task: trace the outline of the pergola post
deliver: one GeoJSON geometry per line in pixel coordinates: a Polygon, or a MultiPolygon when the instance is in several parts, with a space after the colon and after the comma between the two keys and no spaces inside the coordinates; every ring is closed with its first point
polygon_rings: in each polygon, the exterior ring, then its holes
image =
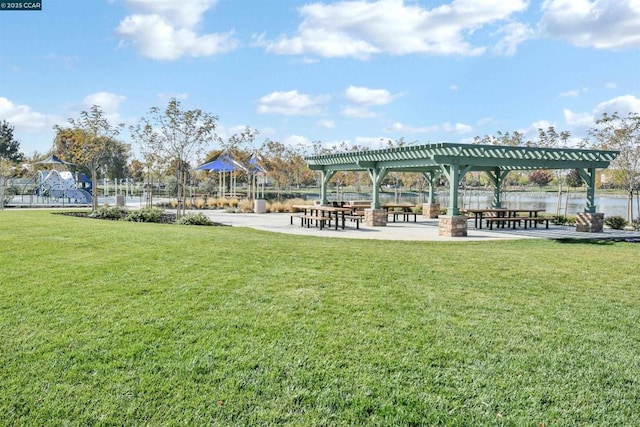
{"type": "Polygon", "coordinates": [[[321,200],[321,204],[328,204],[327,193],[328,182],[329,182],[331,178],[335,175],[336,171],[334,170],[321,170],[322,177],[321,178],[321,192],[320,196],[321,200]]]}
{"type": "Polygon", "coordinates": [[[486,172],[494,188],[492,204],[492,208],[501,208],[502,206],[501,196],[502,186],[506,176],[510,172],[496,168],[486,172]]]}
{"type": "Polygon", "coordinates": [[[471,169],[472,165],[462,166],[455,164],[449,165],[440,165],[449,183],[449,204],[447,210],[447,215],[439,216],[439,235],[449,237],[467,237],[467,216],[460,215],[458,204],[458,188],[461,181],[465,174],[471,169]]]}
{"type": "Polygon", "coordinates": [[[587,192],[586,196],[587,200],[583,213],[577,213],[576,222],[576,231],[581,232],[602,232],[604,225],[604,213],[596,213],[595,197],[596,175],[596,168],[590,168],[586,169],[576,169],[578,173],[587,186],[587,192]]]}
{"type": "Polygon", "coordinates": [[[456,164],[449,165],[440,165],[449,184],[449,204],[447,210],[447,215],[459,215],[458,200],[458,188],[462,179],[467,172],[471,169],[472,165],[464,166],[456,164]]]}
{"type": "Polygon", "coordinates": [[[387,168],[370,167],[373,166],[368,164],[367,171],[372,182],[372,201],[370,209],[365,209],[364,224],[371,226],[386,226],[387,222],[387,212],[381,208],[379,188],[384,178],[388,172],[387,168]]]}

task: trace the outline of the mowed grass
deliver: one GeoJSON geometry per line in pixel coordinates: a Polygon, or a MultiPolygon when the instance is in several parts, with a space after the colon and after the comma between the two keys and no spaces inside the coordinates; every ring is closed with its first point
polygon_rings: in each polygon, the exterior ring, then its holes
{"type": "Polygon", "coordinates": [[[281,235],[241,228],[184,226],[101,221],[28,211],[0,211],[0,425],[576,425],[640,425],[640,289],[638,271],[638,243],[565,243],[535,240],[490,242],[384,242],[281,235]]]}

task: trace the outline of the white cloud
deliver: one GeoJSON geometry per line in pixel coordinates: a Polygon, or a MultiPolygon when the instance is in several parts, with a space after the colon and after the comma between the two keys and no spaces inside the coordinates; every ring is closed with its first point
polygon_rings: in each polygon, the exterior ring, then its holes
{"type": "Polygon", "coordinates": [[[174,25],[184,27],[192,27],[200,22],[204,13],[209,9],[216,5],[217,0],[191,0],[187,1],[181,0],[126,0],[125,3],[130,9],[141,13],[152,14],[166,17],[174,25]]]}
{"type": "MultiPolygon", "coordinates": [[[[486,52],[486,47],[472,45],[467,38],[479,29],[506,20],[514,13],[525,10],[529,3],[525,0],[483,0],[454,0],[449,4],[429,9],[411,4],[405,4],[405,0],[385,0],[373,1],[356,0],[331,3],[312,3],[301,7],[299,11],[303,19],[295,35],[283,36],[276,40],[267,40],[263,34],[255,39],[257,45],[264,47],[269,52],[278,54],[297,55],[311,54],[323,57],[351,57],[366,59],[373,55],[384,53],[395,55],[420,54],[476,56],[486,52]]],[[[500,49],[509,53],[527,34],[522,25],[511,25],[501,32],[508,34],[501,42],[500,49]]]]}
{"type": "Polygon", "coordinates": [[[515,22],[513,22],[506,25],[496,32],[496,34],[504,34],[503,38],[498,42],[494,48],[494,53],[511,56],[515,54],[517,50],[517,47],[525,41],[534,37],[534,32],[528,25],[515,22]]]}
{"type": "Polygon", "coordinates": [[[349,86],[345,92],[345,97],[349,102],[365,106],[384,105],[390,103],[393,99],[393,97],[388,90],[382,89],[373,89],[362,87],[349,86]]]}
{"type": "Polygon", "coordinates": [[[341,114],[346,117],[357,118],[371,118],[378,117],[378,114],[368,109],[363,107],[353,106],[347,106],[341,109],[341,114]]]}
{"type": "Polygon", "coordinates": [[[396,122],[384,131],[389,132],[412,134],[440,132],[454,134],[462,134],[471,132],[475,129],[472,126],[460,123],[453,124],[446,122],[440,124],[429,126],[416,127],[396,122]]]}
{"type": "Polygon", "coordinates": [[[209,56],[229,51],[237,48],[238,42],[232,38],[232,32],[197,35],[195,29],[205,12],[216,4],[216,0],[191,0],[187,3],[180,0],[129,0],[125,3],[134,10],[142,12],[125,17],[117,27],[117,33],[127,40],[145,56],[159,60],[175,60],[183,56],[190,56],[194,57],[209,56]]]}
{"type": "Polygon", "coordinates": [[[304,146],[310,146],[312,145],[311,141],[307,138],[303,136],[297,135],[290,135],[286,137],[285,137],[282,142],[283,144],[288,146],[292,146],[292,147],[301,145],[304,146]]]}
{"type": "Polygon", "coordinates": [[[322,128],[329,129],[334,129],[335,127],[335,121],[331,120],[321,120],[317,122],[316,125],[322,128]]]}
{"type": "Polygon", "coordinates": [[[632,95],[623,95],[600,103],[590,112],[577,113],[565,108],[564,113],[565,121],[570,125],[576,127],[590,127],[595,125],[595,121],[601,117],[603,113],[611,114],[616,112],[621,116],[626,116],[630,113],[635,112],[640,112],[640,99],[632,95]]]}
{"type": "Polygon", "coordinates": [[[450,85],[449,88],[451,91],[458,91],[459,89],[460,88],[456,85],[450,85]]]}
{"type": "Polygon", "coordinates": [[[7,98],[0,97],[0,120],[5,120],[11,124],[15,129],[16,138],[21,139],[16,135],[22,132],[30,133],[34,133],[50,131],[55,124],[60,124],[65,121],[62,118],[33,111],[29,106],[16,104],[7,98]]]}
{"type": "Polygon", "coordinates": [[[559,94],[560,97],[576,97],[583,93],[587,92],[588,88],[583,88],[581,89],[575,89],[566,91],[559,94]]]}
{"type": "Polygon", "coordinates": [[[630,113],[640,113],[640,99],[635,97],[634,95],[625,95],[623,96],[616,97],[608,101],[603,102],[597,105],[593,112],[597,115],[601,115],[602,113],[606,113],[610,114],[616,112],[622,116],[626,116],[630,113]]]}
{"type": "Polygon", "coordinates": [[[296,90],[284,92],[277,91],[259,98],[257,111],[261,114],[301,115],[315,115],[320,113],[323,105],[330,100],[328,96],[323,96],[312,97],[305,94],[301,94],[296,90]]]}
{"type": "Polygon", "coordinates": [[[567,40],[578,47],[590,47],[600,49],[613,49],[636,48],[640,47],[640,33],[637,28],[640,20],[640,3],[636,0],[545,0],[542,6],[544,15],[541,21],[541,27],[544,33],[549,36],[567,40]]]}
{"type": "Polygon", "coordinates": [[[590,113],[575,113],[568,109],[563,110],[565,120],[568,125],[575,127],[588,127],[593,125],[595,121],[594,119],[594,115],[590,113]]]}
{"type": "Polygon", "coordinates": [[[175,94],[165,93],[162,92],[157,94],[157,97],[159,100],[168,102],[170,100],[174,98],[177,100],[184,100],[188,99],[188,93],[179,93],[175,94]]]}
{"type": "Polygon", "coordinates": [[[617,84],[612,82],[608,82],[603,86],[608,89],[615,89],[617,88],[617,84]]]}
{"type": "Polygon", "coordinates": [[[359,145],[357,146],[362,146],[375,149],[376,148],[382,148],[386,139],[381,137],[356,137],[354,140],[354,144],[359,145]]]}
{"type": "Polygon", "coordinates": [[[102,91],[89,95],[84,98],[82,103],[84,107],[88,109],[95,105],[99,106],[102,111],[106,114],[116,114],[121,103],[126,100],[126,97],[124,96],[102,91]]]}

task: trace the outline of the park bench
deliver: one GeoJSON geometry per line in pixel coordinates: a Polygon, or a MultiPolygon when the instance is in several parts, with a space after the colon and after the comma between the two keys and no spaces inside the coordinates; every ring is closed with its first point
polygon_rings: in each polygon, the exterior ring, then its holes
{"type": "Polygon", "coordinates": [[[417,222],[417,213],[412,211],[388,211],[388,215],[392,216],[392,221],[395,222],[397,221],[399,217],[403,217],[403,221],[409,221],[410,216],[413,216],[413,222],[417,222]]]}
{"type": "Polygon", "coordinates": [[[345,219],[348,220],[350,220],[352,222],[356,222],[356,228],[359,229],[359,226],[360,222],[364,220],[364,215],[361,215],[354,214],[350,215],[345,215],[345,219]]]}
{"type": "Polygon", "coordinates": [[[292,226],[294,218],[300,218],[302,227],[307,226],[305,227],[310,228],[310,225],[314,222],[321,230],[328,224],[329,226],[331,222],[331,218],[327,216],[322,216],[302,214],[290,214],[291,221],[292,226]]]}
{"type": "Polygon", "coordinates": [[[536,229],[538,224],[545,224],[545,228],[548,229],[549,227],[549,223],[550,219],[549,218],[539,217],[533,217],[529,218],[523,218],[524,220],[524,226],[526,230],[528,224],[530,228],[532,226],[536,229]]]}
{"type": "Polygon", "coordinates": [[[497,227],[502,227],[502,228],[511,226],[511,228],[515,229],[517,224],[519,226],[523,220],[527,220],[531,218],[511,217],[487,217],[485,219],[487,225],[491,231],[495,223],[497,227]]]}

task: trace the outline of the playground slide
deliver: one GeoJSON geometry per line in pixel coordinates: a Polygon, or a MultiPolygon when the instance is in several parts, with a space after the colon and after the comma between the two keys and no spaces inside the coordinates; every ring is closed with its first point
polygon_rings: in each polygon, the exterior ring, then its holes
{"type": "Polygon", "coordinates": [[[79,189],[57,190],[53,189],[49,191],[50,196],[58,199],[63,198],[70,203],[90,204],[92,201],[92,197],[90,193],[83,189],[79,189]]]}
{"type": "Polygon", "coordinates": [[[58,199],[62,199],[72,203],[90,204],[92,201],[92,196],[86,189],[77,188],[77,184],[74,175],[68,171],[60,171],[53,170],[49,171],[40,171],[38,177],[38,186],[36,190],[36,194],[41,195],[46,195],[58,199]]]}

